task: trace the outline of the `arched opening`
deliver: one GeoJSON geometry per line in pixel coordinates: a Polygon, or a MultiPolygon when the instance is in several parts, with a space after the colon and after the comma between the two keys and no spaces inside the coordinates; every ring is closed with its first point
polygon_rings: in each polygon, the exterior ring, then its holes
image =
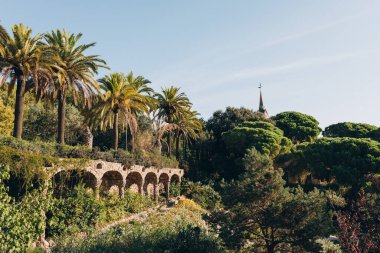
{"type": "Polygon", "coordinates": [[[101,181],[100,192],[101,196],[105,196],[109,194],[119,193],[119,197],[122,194],[123,186],[123,178],[121,174],[119,172],[115,171],[107,171],[103,176],[101,181]]]}
{"type": "Polygon", "coordinates": [[[180,177],[176,174],[175,174],[171,176],[170,183],[170,195],[175,196],[179,196],[180,194],[180,177]]]}
{"type": "Polygon", "coordinates": [[[155,199],[157,196],[157,191],[156,193],[157,187],[157,177],[155,173],[151,172],[148,172],[145,177],[144,184],[143,188],[144,192],[145,195],[154,197],[155,199]]]}
{"type": "Polygon", "coordinates": [[[159,177],[158,189],[159,195],[159,196],[167,198],[169,197],[169,175],[165,173],[162,173],[159,177]]]}
{"type": "Polygon", "coordinates": [[[140,173],[136,172],[132,172],[128,174],[126,180],[126,188],[132,191],[137,193],[137,192],[141,194],[142,192],[142,177],[140,173]]]}
{"type": "Polygon", "coordinates": [[[90,172],[83,170],[63,170],[54,175],[52,180],[53,188],[53,195],[56,197],[62,197],[66,196],[68,192],[74,189],[77,185],[82,185],[86,188],[93,189],[91,190],[95,191],[97,182],[95,175],[90,172]]]}

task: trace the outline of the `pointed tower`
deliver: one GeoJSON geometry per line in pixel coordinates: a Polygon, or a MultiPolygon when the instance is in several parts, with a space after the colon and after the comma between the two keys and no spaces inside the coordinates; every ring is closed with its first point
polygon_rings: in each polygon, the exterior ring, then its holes
{"type": "Polygon", "coordinates": [[[269,115],[264,105],[262,94],[261,87],[262,89],[262,85],[260,84],[258,88],[260,89],[260,97],[259,108],[258,112],[264,115],[265,118],[269,118],[269,115]]]}

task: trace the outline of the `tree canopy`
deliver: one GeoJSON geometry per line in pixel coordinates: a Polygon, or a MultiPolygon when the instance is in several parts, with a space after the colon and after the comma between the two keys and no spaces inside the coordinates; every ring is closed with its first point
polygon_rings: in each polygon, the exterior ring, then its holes
{"type": "Polygon", "coordinates": [[[325,128],[323,132],[323,136],[328,137],[343,137],[362,138],[369,138],[372,131],[374,131],[378,129],[378,127],[369,124],[361,123],[345,122],[341,122],[343,123],[339,123],[333,124],[325,128]]]}
{"type": "Polygon", "coordinates": [[[267,122],[245,122],[240,126],[238,126],[222,134],[222,138],[225,144],[227,149],[234,153],[238,155],[243,156],[246,150],[253,147],[259,151],[269,156],[274,157],[281,153],[287,152],[291,148],[291,143],[289,139],[283,136],[283,132],[272,124],[267,122]]]}
{"type": "Polygon", "coordinates": [[[213,132],[213,133],[216,138],[220,138],[223,132],[228,131],[242,123],[246,121],[267,121],[261,113],[254,112],[253,110],[242,107],[241,108],[227,107],[224,112],[220,110],[214,112],[212,117],[207,121],[206,125],[206,129],[213,132]]]}
{"type": "Polygon", "coordinates": [[[298,112],[291,111],[287,112],[283,112],[276,115],[271,118],[276,122],[276,126],[284,131],[284,135],[293,141],[297,143],[301,142],[310,141],[317,138],[321,131],[319,127],[319,123],[314,117],[298,112]]]}
{"type": "Polygon", "coordinates": [[[322,138],[317,140],[313,143],[301,145],[295,150],[291,159],[292,163],[287,169],[295,173],[307,170],[316,178],[330,181],[334,180],[336,184],[357,188],[364,185],[365,176],[370,173],[380,173],[380,143],[369,139],[343,138],[322,138]]]}

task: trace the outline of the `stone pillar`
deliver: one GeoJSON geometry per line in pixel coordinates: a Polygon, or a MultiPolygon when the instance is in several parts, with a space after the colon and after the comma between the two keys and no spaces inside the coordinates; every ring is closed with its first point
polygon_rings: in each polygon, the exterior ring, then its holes
{"type": "Polygon", "coordinates": [[[178,193],[178,197],[181,196],[181,178],[180,176],[178,183],[178,188],[179,186],[178,190],[179,188],[178,193]]]}
{"type": "Polygon", "coordinates": [[[95,187],[94,191],[95,197],[97,200],[100,198],[100,193],[101,179],[99,179],[97,178],[95,187]]]}
{"type": "Polygon", "coordinates": [[[124,198],[124,196],[126,183],[123,179],[123,183],[122,181],[121,185],[119,185],[119,197],[120,199],[124,198]]]}
{"type": "Polygon", "coordinates": [[[170,192],[170,178],[167,182],[167,184],[165,186],[165,195],[166,199],[169,199],[170,195],[169,190],[170,192]]]}
{"type": "Polygon", "coordinates": [[[139,187],[139,194],[140,192],[141,196],[144,196],[144,189],[143,189],[145,182],[145,178],[142,178],[141,184],[137,186],[139,187]]]}
{"type": "Polygon", "coordinates": [[[158,201],[159,193],[159,188],[158,190],[159,186],[158,179],[156,183],[155,181],[154,187],[154,191],[153,195],[155,196],[153,196],[155,201],[158,201]]]}

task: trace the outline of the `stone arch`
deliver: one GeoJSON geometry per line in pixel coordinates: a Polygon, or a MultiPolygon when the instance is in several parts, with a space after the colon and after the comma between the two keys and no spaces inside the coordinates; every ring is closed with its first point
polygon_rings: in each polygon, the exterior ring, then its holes
{"type": "Polygon", "coordinates": [[[180,187],[181,179],[179,175],[175,174],[173,174],[170,179],[170,185],[171,185],[170,189],[172,194],[176,196],[180,195],[180,187]]]}
{"type": "Polygon", "coordinates": [[[170,183],[175,183],[176,184],[180,183],[180,179],[179,175],[175,174],[174,173],[171,177],[170,181],[172,182],[170,183]]]}
{"type": "Polygon", "coordinates": [[[54,196],[64,196],[70,190],[74,189],[74,187],[80,184],[83,184],[85,188],[89,188],[95,191],[97,184],[97,180],[96,176],[92,173],[85,170],[81,170],[62,170],[58,172],[53,176],[52,180],[53,188],[53,192],[54,196]]]}
{"type": "Polygon", "coordinates": [[[142,187],[143,179],[140,173],[138,172],[131,172],[127,175],[126,180],[126,188],[131,190],[132,191],[137,192],[141,194],[142,194],[142,187]]]}
{"type": "Polygon", "coordinates": [[[167,198],[169,197],[169,184],[170,178],[168,174],[166,173],[161,173],[159,177],[158,184],[158,192],[160,196],[167,198]]]}
{"type": "Polygon", "coordinates": [[[158,181],[156,173],[150,172],[145,175],[143,190],[144,190],[144,194],[148,196],[153,196],[156,200],[157,196],[157,185],[158,181]]]}
{"type": "Polygon", "coordinates": [[[124,187],[123,177],[120,172],[116,171],[108,171],[103,174],[101,181],[100,190],[101,195],[106,195],[109,193],[118,192],[119,196],[122,196],[123,192],[123,185],[124,187]]]}

